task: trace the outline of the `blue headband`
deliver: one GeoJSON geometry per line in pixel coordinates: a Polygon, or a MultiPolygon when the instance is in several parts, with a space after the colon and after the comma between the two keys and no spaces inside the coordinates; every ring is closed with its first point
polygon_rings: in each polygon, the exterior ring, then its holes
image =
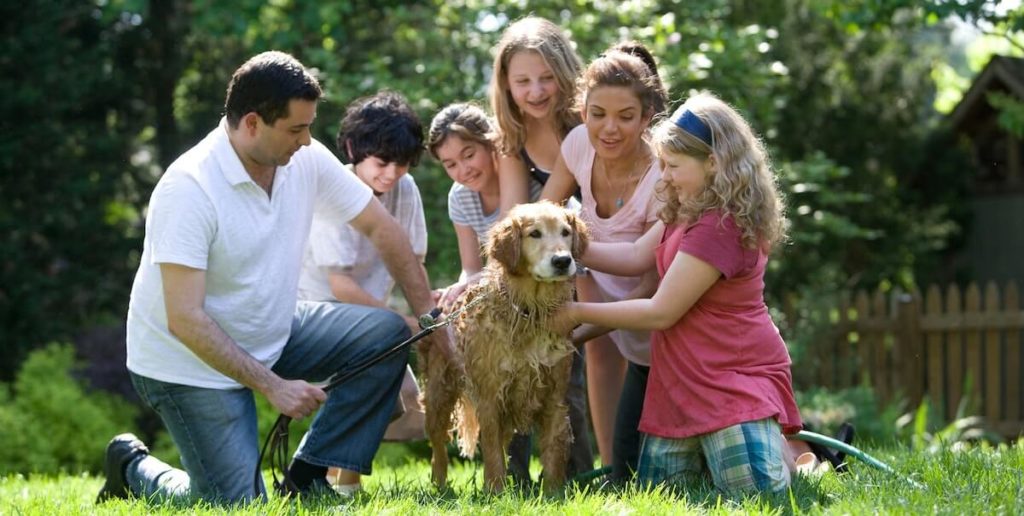
{"type": "Polygon", "coordinates": [[[700,139],[710,147],[712,146],[712,133],[708,125],[692,112],[686,108],[680,115],[672,119],[673,123],[681,129],[700,139]]]}

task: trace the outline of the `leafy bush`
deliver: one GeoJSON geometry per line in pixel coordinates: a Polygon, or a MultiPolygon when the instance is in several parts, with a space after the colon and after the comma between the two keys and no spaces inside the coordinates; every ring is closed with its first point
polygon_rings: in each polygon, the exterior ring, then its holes
{"type": "MultiPolygon", "coordinates": [[[[896,429],[901,439],[909,441],[914,451],[926,451],[930,453],[937,453],[946,449],[957,451],[970,448],[973,443],[996,444],[1003,442],[1002,436],[986,428],[984,417],[968,415],[972,410],[967,396],[960,400],[953,420],[945,425],[934,416],[930,400],[926,397],[916,409],[901,416],[896,422],[896,429]]],[[[968,382],[967,391],[970,387],[968,382]]]]}
{"type": "Polygon", "coordinates": [[[107,442],[113,435],[133,429],[138,410],[120,398],[101,392],[86,392],[81,384],[71,375],[79,366],[74,361],[74,351],[70,345],[51,344],[43,349],[30,353],[17,375],[13,385],[0,384],[0,454],[0,474],[16,473],[54,473],[60,471],[100,471],[107,442]]]}

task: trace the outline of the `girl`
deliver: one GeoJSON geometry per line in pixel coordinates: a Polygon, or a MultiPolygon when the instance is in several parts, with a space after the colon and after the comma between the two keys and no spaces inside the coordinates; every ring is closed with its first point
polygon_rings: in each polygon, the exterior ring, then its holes
{"type": "MultiPolygon", "coordinates": [[[[482,109],[472,104],[461,103],[447,106],[435,116],[428,131],[427,146],[429,152],[440,162],[453,183],[448,195],[449,216],[455,228],[462,270],[457,284],[446,289],[439,304],[445,310],[464,289],[464,285],[482,271],[482,260],[480,252],[484,245],[489,227],[499,219],[500,192],[497,171],[497,156],[492,122],[482,109]]],[[[535,198],[540,192],[540,185],[536,182],[532,187],[531,197],[535,198]]]]}
{"type": "Polygon", "coordinates": [[[516,204],[534,201],[538,198],[530,193],[534,183],[543,186],[558,157],[560,144],[570,130],[581,122],[579,116],[572,108],[576,80],[582,68],[582,63],[569,39],[559,27],[547,20],[536,17],[526,17],[509,26],[499,41],[494,61],[490,92],[491,107],[497,120],[500,133],[498,144],[499,152],[500,205],[502,214],[516,204]]]}
{"type": "MultiPolygon", "coordinates": [[[[491,106],[499,126],[499,152],[500,206],[502,215],[516,204],[536,201],[535,188],[544,185],[558,156],[560,143],[569,131],[579,123],[579,116],[572,108],[575,86],[582,64],[569,39],[559,27],[545,19],[533,16],[524,18],[509,26],[502,35],[495,54],[490,91],[491,106]]],[[[579,420],[585,424],[583,359],[578,354],[574,356],[573,375],[567,394],[571,413],[579,413],[579,420]]],[[[530,441],[522,436],[516,436],[510,446],[510,470],[515,480],[522,485],[527,475],[530,441]]],[[[594,464],[588,438],[576,437],[571,455],[569,474],[590,470],[594,464]]]]}
{"type": "Polygon", "coordinates": [[[653,131],[653,142],[662,165],[660,222],[634,244],[593,244],[584,257],[589,267],[625,274],[635,274],[656,266],[661,280],[654,297],[609,303],[572,303],[564,309],[560,329],[584,322],[622,328],[653,330],[652,365],[640,429],[645,434],[638,471],[642,481],[661,482],[708,470],[717,488],[731,495],[747,491],[780,491],[790,484],[790,466],[783,435],[800,431],[801,423],[791,387],[790,356],[763,302],[763,278],[769,250],[785,238],[787,223],[774,177],[761,142],[738,112],[709,93],[700,93],[689,100],[653,131]]]}
{"type": "MultiPolygon", "coordinates": [[[[445,310],[482,269],[480,251],[486,241],[488,229],[499,219],[500,190],[496,171],[497,153],[494,141],[493,124],[481,109],[471,104],[454,104],[445,108],[434,117],[429,130],[427,144],[429,152],[438,160],[454,183],[448,195],[449,216],[455,228],[462,267],[459,282],[443,291],[438,305],[445,310]]],[[[567,397],[570,420],[574,440],[570,452],[567,475],[571,476],[589,470],[594,466],[586,424],[586,410],[583,400],[583,361],[577,358],[573,362],[573,374],[567,397]]],[[[530,441],[527,436],[517,436],[510,447],[509,470],[517,484],[524,485],[529,482],[529,463],[530,441]]],[[[529,199],[536,200],[540,193],[540,184],[532,181],[529,199]]]]}
{"type": "MultiPolygon", "coordinates": [[[[654,191],[660,172],[653,151],[645,139],[652,118],[664,109],[666,96],[651,53],[639,43],[617,44],[588,65],[579,82],[578,104],[582,113],[584,124],[572,130],[566,138],[551,176],[542,194],[542,198],[561,202],[579,188],[582,195],[582,215],[591,233],[592,242],[634,242],[657,220],[657,206],[654,191]]],[[[594,338],[602,332],[582,333],[573,340],[581,341],[591,337],[585,348],[586,365],[591,416],[603,463],[613,465],[612,480],[626,480],[636,470],[640,439],[637,429],[649,362],[649,333],[645,331],[617,331],[594,338]]],[[[577,281],[580,299],[586,301],[610,301],[650,295],[657,280],[651,270],[647,280],[595,272],[577,281]]]]}

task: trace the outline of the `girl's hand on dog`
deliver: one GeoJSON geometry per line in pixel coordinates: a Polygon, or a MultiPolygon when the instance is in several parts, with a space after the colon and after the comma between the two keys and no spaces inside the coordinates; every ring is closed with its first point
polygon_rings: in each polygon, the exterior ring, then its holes
{"type": "Polygon", "coordinates": [[[450,312],[453,304],[464,291],[470,286],[480,281],[483,276],[482,271],[471,274],[465,278],[443,289],[439,289],[435,291],[439,294],[439,298],[435,301],[440,308],[445,312],[450,312]]]}
{"type": "Polygon", "coordinates": [[[579,324],[575,315],[575,303],[569,302],[553,313],[549,318],[548,325],[551,331],[559,335],[563,335],[570,337],[573,331],[579,324]]]}
{"type": "Polygon", "coordinates": [[[574,345],[581,346],[587,342],[610,332],[611,328],[584,323],[574,329],[570,337],[574,345]]]}

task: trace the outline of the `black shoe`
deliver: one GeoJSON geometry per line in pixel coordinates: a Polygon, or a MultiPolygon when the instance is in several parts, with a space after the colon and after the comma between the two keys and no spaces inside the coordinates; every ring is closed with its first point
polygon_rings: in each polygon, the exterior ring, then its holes
{"type": "MultiPolygon", "coordinates": [[[[852,424],[848,422],[843,422],[841,425],[836,434],[835,438],[840,441],[846,444],[852,444],[853,439],[855,434],[855,430],[852,424]]],[[[840,464],[836,469],[837,472],[845,472],[847,468],[847,465],[845,461],[846,453],[838,450],[835,455],[840,464]]]]}
{"type": "Polygon", "coordinates": [[[149,450],[141,440],[131,433],[125,433],[116,436],[110,441],[106,449],[106,455],[104,463],[104,472],[106,480],[97,497],[96,504],[107,500],[117,498],[121,499],[128,498],[130,492],[127,486],[125,475],[125,468],[133,460],[149,454],[149,450]]]}
{"type": "MultiPolygon", "coordinates": [[[[845,460],[846,453],[838,450],[834,451],[826,446],[816,443],[808,441],[807,443],[817,458],[821,463],[827,462],[831,464],[834,470],[838,473],[842,473],[848,470],[845,460]]],[[[834,438],[846,444],[851,444],[855,433],[853,425],[847,422],[843,422],[834,438]]],[[[809,431],[814,432],[806,423],[803,427],[809,431]]]]}
{"type": "Polygon", "coordinates": [[[304,488],[297,488],[293,482],[287,482],[282,479],[274,483],[274,490],[277,495],[282,498],[292,498],[303,497],[307,498],[348,499],[353,495],[344,495],[340,494],[328,483],[326,479],[316,479],[304,488]]]}

